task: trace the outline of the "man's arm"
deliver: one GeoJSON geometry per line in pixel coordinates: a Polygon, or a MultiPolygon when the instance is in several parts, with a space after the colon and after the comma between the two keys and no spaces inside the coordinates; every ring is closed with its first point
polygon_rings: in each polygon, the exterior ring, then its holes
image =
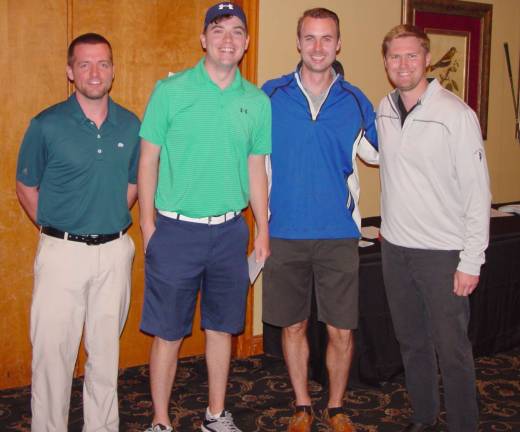
{"type": "Polygon", "coordinates": [[[458,121],[455,131],[454,142],[455,149],[454,160],[462,201],[465,228],[464,237],[464,247],[460,254],[460,261],[454,277],[454,294],[461,296],[466,296],[472,293],[478,284],[481,264],[485,261],[484,252],[488,245],[491,197],[489,183],[489,177],[479,124],[474,111],[466,110],[458,121]]]}
{"type": "Polygon", "coordinates": [[[366,163],[372,165],[379,165],[379,153],[377,148],[365,137],[363,137],[359,144],[357,151],[357,155],[366,163]]]}
{"type": "Polygon", "coordinates": [[[361,95],[364,96],[361,98],[364,122],[364,130],[362,138],[357,149],[357,155],[366,163],[372,165],[379,165],[379,156],[378,139],[376,123],[376,114],[372,105],[365,95],[361,95]]]}
{"type": "Polygon", "coordinates": [[[139,203],[140,225],[143,238],[143,244],[145,252],[149,241],[155,229],[155,206],[154,201],[157,185],[159,160],[160,156],[160,147],[143,139],[141,141],[141,150],[138,171],[138,179],[137,188],[139,203]]]}
{"type": "Polygon", "coordinates": [[[131,209],[134,205],[137,199],[137,184],[129,183],[128,182],[127,195],[128,208],[131,209]]]}
{"type": "Polygon", "coordinates": [[[257,234],[254,242],[254,246],[256,253],[256,262],[264,262],[270,254],[267,209],[268,205],[267,182],[265,159],[265,155],[250,155],[248,158],[248,164],[250,183],[250,202],[256,222],[257,228],[257,234]]]}
{"type": "Polygon", "coordinates": [[[37,220],[37,209],[38,205],[39,191],[38,187],[27,186],[18,180],[16,183],[16,193],[18,197],[20,203],[22,207],[30,218],[34,225],[38,227],[37,220]]]}

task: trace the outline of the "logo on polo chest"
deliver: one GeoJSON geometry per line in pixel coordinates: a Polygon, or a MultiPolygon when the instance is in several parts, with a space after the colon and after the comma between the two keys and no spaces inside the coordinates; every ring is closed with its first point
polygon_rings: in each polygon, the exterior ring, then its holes
{"type": "Polygon", "coordinates": [[[248,109],[244,107],[240,107],[240,112],[246,114],[248,113],[248,109]]]}

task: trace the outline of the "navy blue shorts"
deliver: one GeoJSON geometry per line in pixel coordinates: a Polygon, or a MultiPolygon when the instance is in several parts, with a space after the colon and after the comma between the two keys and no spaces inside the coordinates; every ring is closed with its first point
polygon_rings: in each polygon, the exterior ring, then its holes
{"type": "Polygon", "coordinates": [[[148,244],[145,260],[145,291],[141,325],[141,330],[166,340],[177,340],[191,334],[192,324],[198,291],[201,290],[201,324],[204,329],[219,331],[234,334],[241,332],[244,325],[246,300],[249,284],[246,253],[249,236],[249,229],[243,217],[239,216],[228,222],[216,225],[210,225],[176,220],[157,214],[156,229],[148,244]]]}

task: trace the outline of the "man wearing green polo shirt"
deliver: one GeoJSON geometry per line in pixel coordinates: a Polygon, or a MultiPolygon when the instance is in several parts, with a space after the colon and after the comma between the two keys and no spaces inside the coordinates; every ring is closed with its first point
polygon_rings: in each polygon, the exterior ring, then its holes
{"type": "Polygon", "coordinates": [[[125,234],[131,222],[129,208],[135,203],[137,192],[136,179],[139,150],[139,120],[134,114],[112,101],[108,94],[114,77],[111,45],[102,35],[88,33],[75,38],[69,46],[67,74],[77,90],[67,100],[45,110],[32,119],[20,148],[17,171],[17,193],[22,206],[30,218],[42,230],[34,267],[34,284],[30,328],[33,351],[32,364],[32,432],[67,431],[72,377],[83,329],[85,346],[88,356],[85,371],[83,398],[84,408],[84,431],[119,431],[117,376],[119,354],[119,337],[125,323],[129,304],[132,260],[135,248],[130,237],[125,234]]]}
{"type": "Polygon", "coordinates": [[[207,55],[195,66],[158,83],[148,104],[140,134],[142,138],[138,188],[139,192],[140,220],[146,256],[145,270],[146,284],[141,329],[155,336],[151,352],[150,369],[154,416],[148,432],[172,431],[168,406],[175,375],[179,348],[184,337],[190,334],[197,292],[201,292],[201,324],[205,330],[209,388],[209,402],[201,428],[205,432],[239,431],[224,405],[231,350],[231,335],[243,330],[248,281],[246,250],[249,236],[247,227],[240,213],[251,202],[258,229],[255,241],[256,259],[263,262],[269,254],[265,157],[271,151],[271,116],[269,100],[261,91],[241,77],[238,67],[249,42],[246,19],[241,7],[224,1],[207,10],[201,41],[207,55]]]}

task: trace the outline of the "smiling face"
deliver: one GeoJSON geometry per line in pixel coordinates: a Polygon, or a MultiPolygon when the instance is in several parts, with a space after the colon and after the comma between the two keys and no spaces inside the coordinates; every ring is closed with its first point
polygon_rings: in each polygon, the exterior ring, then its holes
{"type": "Polygon", "coordinates": [[[209,24],[205,31],[200,37],[202,46],[206,52],[205,66],[211,69],[231,69],[236,68],[243,56],[249,44],[249,38],[244,23],[236,16],[224,17],[216,21],[209,24]]]}
{"type": "Polygon", "coordinates": [[[97,100],[105,98],[110,90],[114,77],[114,69],[112,61],[110,47],[103,43],[95,44],[80,43],[74,48],[74,52],[71,63],[67,68],[67,76],[74,83],[78,96],[93,100],[97,100]]]}
{"type": "Polygon", "coordinates": [[[297,40],[297,47],[300,52],[302,61],[302,68],[304,72],[319,73],[329,73],[330,68],[336,57],[336,55],[340,48],[341,44],[336,23],[330,18],[321,18],[305,17],[302,23],[300,34],[297,40]]]}
{"type": "Polygon", "coordinates": [[[423,48],[419,39],[413,36],[408,36],[392,39],[387,46],[387,50],[384,61],[388,76],[390,80],[401,93],[408,93],[412,94],[418,98],[424,93],[428,84],[426,77],[426,71],[430,63],[430,53],[423,48]]]}

